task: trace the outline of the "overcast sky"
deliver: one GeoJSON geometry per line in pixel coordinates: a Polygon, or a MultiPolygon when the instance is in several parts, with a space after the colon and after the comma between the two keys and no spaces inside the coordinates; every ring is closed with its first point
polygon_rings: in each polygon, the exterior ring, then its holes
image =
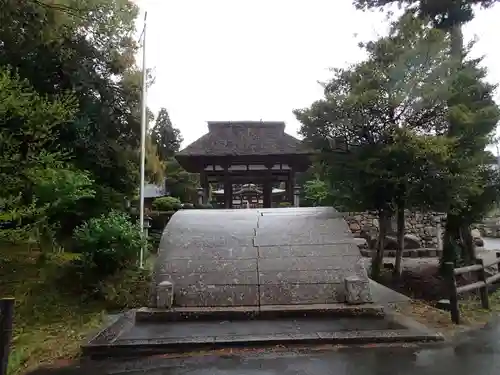
{"type": "MultiPolygon", "coordinates": [[[[184,146],[195,140],[207,131],[206,121],[225,120],[253,120],[286,121],[286,132],[295,135],[300,125],[291,113],[293,109],[305,107],[323,95],[317,82],[326,80],[331,76],[328,67],[341,67],[360,60],[364,55],[357,46],[358,42],[370,40],[387,32],[386,16],[378,12],[366,13],[354,10],[350,0],[137,0],[143,12],[148,10],[147,49],[147,66],[153,69],[156,81],[148,94],[148,105],[155,113],[162,107],[167,108],[174,125],[180,129],[185,139],[184,146]]],[[[489,82],[500,83],[500,51],[497,39],[500,35],[500,5],[489,10],[477,12],[475,20],[466,26],[464,33],[467,40],[478,38],[473,54],[485,56],[484,64],[489,70],[489,82]]],[[[142,29],[142,22],[137,27],[142,29]]]]}

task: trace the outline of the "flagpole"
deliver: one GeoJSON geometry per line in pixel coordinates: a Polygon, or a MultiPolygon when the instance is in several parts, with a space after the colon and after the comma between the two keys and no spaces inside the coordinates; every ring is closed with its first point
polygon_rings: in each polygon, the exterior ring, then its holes
{"type": "MultiPolygon", "coordinates": [[[[142,70],[142,92],[141,115],[141,131],[140,166],[140,210],[139,223],[142,238],[144,235],[144,200],[145,178],[145,152],[147,120],[147,81],[146,58],[146,36],[147,16],[147,12],[145,12],[144,19],[143,40],[142,47],[143,51],[142,70]]],[[[143,269],[144,257],[144,251],[145,253],[144,245],[142,245],[140,251],[139,267],[143,269]]]]}

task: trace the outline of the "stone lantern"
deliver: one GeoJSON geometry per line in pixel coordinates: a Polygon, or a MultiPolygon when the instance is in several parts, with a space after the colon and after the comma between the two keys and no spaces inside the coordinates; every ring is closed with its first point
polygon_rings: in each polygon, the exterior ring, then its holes
{"type": "Polygon", "coordinates": [[[294,195],[293,204],[294,207],[299,207],[300,203],[300,186],[298,185],[294,185],[293,191],[294,195]]]}
{"type": "Polygon", "coordinates": [[[204,189],[201,187],[197,189],[198,199],[198,203],[200,206],[204,204],[204,189]]]}
{"type": "Polygon", "coordinates": [[[143,228],[144,236],[147,240],[148,236],[148,232],[151,227],[152,218],[148,216],[146,216],[144,217],[143,228]]]}

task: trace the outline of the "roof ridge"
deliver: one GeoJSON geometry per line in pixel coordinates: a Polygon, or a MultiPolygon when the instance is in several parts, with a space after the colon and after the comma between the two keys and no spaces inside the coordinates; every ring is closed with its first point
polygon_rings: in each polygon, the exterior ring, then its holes
{"type": "Polygon", "coordinates": [[[280,130],[284,132],[286,125],[284,121],[207,121],[209,132],[215,131],[219,129],[228,128],[246,127],[249,128],[275,128],[280,130]]]}

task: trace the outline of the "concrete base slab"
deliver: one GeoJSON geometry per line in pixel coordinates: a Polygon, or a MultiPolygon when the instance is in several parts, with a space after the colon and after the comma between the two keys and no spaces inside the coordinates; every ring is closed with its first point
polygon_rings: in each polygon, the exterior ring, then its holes
{"type": "Polygon", "coordinates": [[[314,318],[327,316],[330,317],[378,317],[384,315],[384,311],[382,306],[373,304],[364,304],[351,306],[344,304],[309,304],[307,305],[265,305],[258,307],[249,306],[241,307],[213,307],[209,308],[201,307],[175,307],[171,309],[143,308],[138,309],[135,314],[135,318],[137,322],[161,322],[182,321],[203,320],[207,321],[220,320],[232,320],[271,319],[290,318],[307,317],[314,318]]]}
{"type": "Polygon", "coordinates": [[[334,317],[330,316],[293,318],[240,320],[232,321],[227,320],[209,321],[182,321],[156,323],[136,321],[135,310],[122,316],[103,330],[82,347],[83,354],[95,358],[117,356],[133,356],[157,353],[183,353],[200,350],[210,350],[231,347],[266,347],[279,345],[288,346],[299,345],[354,344],[412,342],[443,341],[442,336],[413,321],[394,312],[389,312],[383,316],[359,317],[334,317]]]}
{"type": "Polygon", "coordinates": [[[411,302],[410,298],[387,287],[375,281],[370,279],[370,290],[371,288],[373,302],[379,305],[384,306],[406,304],[411,302]]]}

